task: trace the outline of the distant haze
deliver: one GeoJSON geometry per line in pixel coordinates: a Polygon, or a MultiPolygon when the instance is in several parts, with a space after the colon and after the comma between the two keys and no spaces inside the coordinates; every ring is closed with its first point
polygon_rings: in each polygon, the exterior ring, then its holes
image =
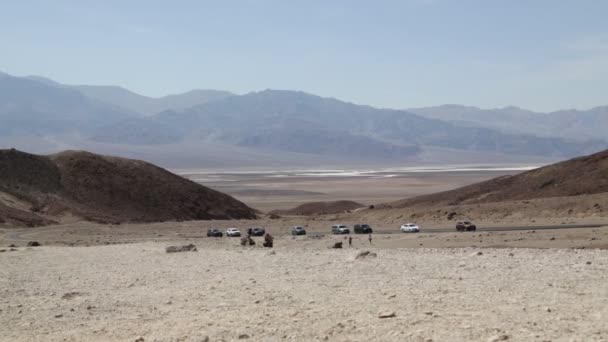
{"type": "Polygon", "coordinates": [[[49,153],[69,149],[90,151],[148,160],[170,167],[275,167],[369,165],[395,166],[496,163],[501,164],[517,162],[538,164],[596,152],[607,148],[608,107],[599,107],[584,111],[561,111],[549,113],[537,113],[513,107],[491,110],[454,105],[403,110],[375,108],[297,91],[267,90],[240,95],[218,90],[198,90],[157,98],[143,96],[119,86],[67,85],[40,76],[16,77],[2,73],[0,77],[0,145],[40,153],[49,153]]]}

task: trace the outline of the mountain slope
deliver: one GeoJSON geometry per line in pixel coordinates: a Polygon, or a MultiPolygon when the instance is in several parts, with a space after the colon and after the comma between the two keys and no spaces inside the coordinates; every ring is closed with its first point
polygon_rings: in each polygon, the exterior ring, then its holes
{"type": "Polygon", "coordinates": [[[78,85],[70,87],[90,98],[108,103],[140,113],[144,115],[150,115],[169,110],[179,111],[208,102],[226,98],[235,95],[227,91],[211,90],[192,90],[181,94],[169,95],[157,98],[149,97],[137,94],[121,87],[114,86],[78,85]]]}
{"type": "Polygon", "coordinates": [[[78,133],[84,133],[126,119],[136,114],[121,108],[90,99],[75,90],[54,85],[48,82],[27,78],[20,78],[4,74],[0,76],[0,135],[24,135],[78,133]]]}
{"type": "Polygon", "coordinates": [[[543,137],[561,137],[579,141],[596,140],[608,141],[608,134],[604,128],[608,126],[608,106],[598,107],[588,110],[565,110],[548,113],[538,113],[515,107],[508,107],[496,109],[485,109],[456,105],[442,105],[444,106],[421,108],[412,108],[407,110],[425,117],[442,120],[470,127],[482,127],[494,129],[507,133],[528,134],[543,137]]]}
{"type": "Polygon", "coordinates": [[[587,156],[576,158],[512,176],[506,176],[479,183],[474,184],[450,191],[412,198],[386,204],[385,207],[400,208],[423,205],[434,206],[444,205],[479,204],[508,201],[526,200],[542,198],[576,196],[603,193],[608,193],[608,149],[601,152],[587,156]]]}
{"type": "Polygon", "coordinates": [[[234,96],[194,107],[181,112],[170,111],[148,118],[126,121],[101,130],[94,136],[95,140],[146,144],[157,143],[161,144],[186,140],[197,141],[218,141],[239,146],[254,147],[283,151],[383,159],[413,156],[426,147],[436,147],[479,152],[564,157],[594,152],[606,147],[606,143],[594,141],[590,142],[578,142],[555,138],[543,138],[522,134],[510,134],[487,128],[470,127],[424,117],[404,111],[380,109],[343,102],[335,99],[319,97],[301,92],[268,90],[239,96],[234,96]]]}
{"type": "Polygon", "coordinates": [[[146,222],[176,220],[239,219],[255,219],[255,211],[244,204],[227,195],[205,187],[150,164],[142,161],[97,155],[91,153],[70,151],[48,156],[38,156],[14,150],[0,150],[0,222],[7,222],[13,225],[38,225],[53,221],[68,213],[85,219],[106,222],[146,222]]]}

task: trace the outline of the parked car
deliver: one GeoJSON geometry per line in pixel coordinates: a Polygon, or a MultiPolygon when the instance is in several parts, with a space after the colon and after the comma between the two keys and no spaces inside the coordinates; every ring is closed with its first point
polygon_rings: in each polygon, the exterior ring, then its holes
{"type": "Polygon", "coordinates": [[[225,231],[227,237],[240,237],[241,235],[241,233],[239,229],[237,228],[230,228],[226,229],[226,233],[225,231]]]}
{"type": "Polygon", "coordinates": [[[372,227],[367,224],[356,224],[354,227],[354,233],[357,234],[371,234],[373,231],[372,227]]]}
{"type": "Polygon", "coordinates": [[[350,229],[345,225],[341,224],[337,224],[332,226],[331,230],[333,234],[350,234],[350,229]]]}
{"type": "Polygon", "coordinates": [[[417,225],[413,223],[406,223],[401,226],[400,231],[406,233],[416,233],[420,231],[420,227],[417,225]]]}
{"type": "Polygon", "coordinates": [[[253,228],[251,231],[251,235],[254,236],[264,236],[265,232],[265,229],[263,228],[253,228]]]}
{"type": "Polygon", "coordinates": [[[223,237],[223,233],[220,230],[216,229],[208,229],[207,232],[207,237],[223,237]]]}
{"type": "Polygon", "coordinates": [[[306,235],[306,231],[303,227],[299,226],[294,226],[293,228],[292,226],[291,234],[294,235],[306,235]]]}
{"type": "Polygon", "coordinates": [[[458,222],[456,225],[456,230],[459,231],[476,231],[476,225],[469,221],[461,221],[463,222],[458,222]]]}

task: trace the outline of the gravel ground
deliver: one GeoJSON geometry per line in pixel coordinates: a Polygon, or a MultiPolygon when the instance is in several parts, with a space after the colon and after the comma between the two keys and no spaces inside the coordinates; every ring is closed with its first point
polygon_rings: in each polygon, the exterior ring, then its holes
{"type": "Polygon", "coordinates": [[[242,248],[235,241],[205,239],[197,242],[198,252],[165,253],[165,247],[176,243],[150,242],[133,244],[85,247],[22,247],[0,253],[0,341],[230,341],[234,340],[273,341],[602,341],[608,340],[608,250],[455,248],[433,249],[369,249],[378,255],[357,259],[356,255],[365,249],[327,249],[328,240],[281,247],[270,250],[259,247],[242,248]]]}

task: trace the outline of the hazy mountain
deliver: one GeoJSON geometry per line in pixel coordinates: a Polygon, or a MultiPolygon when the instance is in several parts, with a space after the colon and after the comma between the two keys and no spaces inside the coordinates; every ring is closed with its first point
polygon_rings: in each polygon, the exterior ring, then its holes
{"type": "Polygon", "coordinates": [[[425,117],[447,121],[466,126],[492,128],[508,133],[529,134],[545,137],[561,137],[581,141],[585,141],[594,139],[608,141],[608,133],[605,129],[608,125],[608,106],[600,107],[582,111],[576,110],[565,110],[548,113],[538,113],[515,107],[508,107],[497,109],[482,109],[474,107],[455,105],[444,105],[439,107],[413,108],[407,110],[425,117]]]}
{"type": "Polygon", "coordinates": [[[269,90],[240,95],[217,91],[196,91],[159,98],[148,98],[119,87],[107,86],[68,86],[39,76],[15,77],[0,72],[0,144],[25,148],[32,152],[49,153],[57,150],[86,148],[90,150],[161,161],[164,165],[179,164],[191,159],[212,160],[219,163],[274,164],[281,162],[297,164],[306,160],[336,165],[351,161],[356,163],[380,161],[384,163],[396,163],[415,160],[434,163],[475,160],[508,161],[513,156],[533,156],[552,159],[591,153],[605,148],[607,143],[592,138],[603,137],[607,106],[584,112],[570,111],[542,114],[511,107],[490,111],[453,105],[414,110],[421,115],[402,110],[380,109],[307,94],[302,92],[269,90]]]}
{"type": "Polygon", "coordinates": [[[599,142],[577,142],[556,138],[541,138],[529,135],[503,133],[493,129],[473,127],[423,117],[406,111],[382,109],[348,103],[330,98],[324,98],[300,92],[268,90],[239,96],[234,96],[200,105],[180,112],[170,111],[151,117],[125,121],[99,131],[94,138],[99,141],[150,144],[173,143],[186,140],[193,141],[218,141],[239,146],[254,147],[301,153],[349,155],[354,157],[375,158],[401,157],[416,154],[426,147],[436,147],[483,152],[562,157],[597,151],[607,145],[599,142]]]}
{"type": "Polygon", "coordinates": [[[72,87],[88,97],[92,99],[103,101],[109,103],[146,115],[150,115],[169,110],[182,110],[197,105],[224,98],[235,95],[227,91],[209,90],[192,90],[185,93],[165,96],[157,98],[149,97],[137,94],[122,87],[113,86],[79,85],[72,87]]]}
{"type": "Polygon", "coordinates": [[[76,90],[58,86],[49,80],[45,81],[41,79],[13,77],[7,74],[0,74],[0,134],[14,136],[25,135],[75,133],[87,133],[94,129],[126,119],[136,114],[122,108],[86,97],[76,90]]]}

